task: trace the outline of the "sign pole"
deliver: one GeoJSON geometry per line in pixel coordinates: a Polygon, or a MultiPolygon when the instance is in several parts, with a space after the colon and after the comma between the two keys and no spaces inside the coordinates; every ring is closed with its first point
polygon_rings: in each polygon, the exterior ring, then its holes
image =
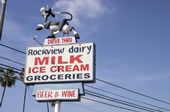
{"type": "Polygon", "coordinates": [[[55,111],[53,112],[60,112],[60,107],[61,101],[56,101],[55,104],[55,111]]]}

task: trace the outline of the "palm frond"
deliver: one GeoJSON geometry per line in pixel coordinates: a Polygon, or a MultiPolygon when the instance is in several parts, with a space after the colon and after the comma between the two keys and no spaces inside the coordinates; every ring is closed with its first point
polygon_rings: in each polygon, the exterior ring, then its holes
{"type": "Polygon", "coordinates": [[[4,70],[2,69],[0,69],[0,73],[4,73],[4,70]]]}
{"type": "Polygon", "coordinates": [[[1,82],[1,86],[4,87],[6,87],[6,83],[7,85],[6,81],[2,81],[4,82],[1,82]]]}
{"type": "Polygon", "coordinates": [[[22,72],[20,73],[19,74],[20,80],[23,81],[24,81],[24,70],[26,69],[22,68],[22,72]]]}
{"type": "Polygon", "coordinates": [[[8,76],[9,75],[12,76],[16,73],[12,70],[14,69],[8,68],[6,72],[8,76]]]}

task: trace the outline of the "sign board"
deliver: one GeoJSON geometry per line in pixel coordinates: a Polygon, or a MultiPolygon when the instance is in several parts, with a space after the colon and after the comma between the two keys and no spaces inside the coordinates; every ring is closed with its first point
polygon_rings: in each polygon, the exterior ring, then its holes
{"type": "Polygon", "coordinates": [[[67,44],[76,43],[76,41],[75,37],[61,37],[59,38],[53,38],[45,39],[44,44],[45,45],[54,45],[63,44],[67,44]]]}
{"type": "Polygon", "coordinates": [[[32,95],[35,96],[38,89],[39,90],[53,90],[58,89],[56,90],[61,89],[71,89],[76,88],[74,89],[79,89],[79,93],[80,95],[84,95],[85,94],[84,91],[84,87],[83,83],[79,82],[75,82],[73,83],[59,83],[55,84],[57,83],[45,84],[35,84],[33,90],[32,95]]]}
{"type": "Polygon", "coordinates": [[[60,100],[78,100],[79,98],[79,96],[78,89],[69,89],[63,90],[59,89],[61,90],[38,90],[36,93],[36,100],[39,101],[47,101],[58,100],[62,101],[60,100]]]}
{"type": "Polygon", "coordinates": [[[58,82],[94,82],[95,78],[95,47],[94,43],[83,43],[79,44],[71,44],[63,45],[51,46],[35,47],[31,47],[27,48],[27,52],[26,63],[25,72],[24,83],[29,84],[41,83],[58,82]]]}

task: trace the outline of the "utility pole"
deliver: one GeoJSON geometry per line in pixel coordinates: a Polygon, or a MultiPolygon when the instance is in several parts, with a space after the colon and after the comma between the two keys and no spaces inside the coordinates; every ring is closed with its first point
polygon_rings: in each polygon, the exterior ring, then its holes
{"type": "Polygon", "coordinates": [[[0,23],[0,40],[1,40],[3,28],[4,19],[6,6],[7,0],[1,0],[2,6],[1,10],[0,23]]]}

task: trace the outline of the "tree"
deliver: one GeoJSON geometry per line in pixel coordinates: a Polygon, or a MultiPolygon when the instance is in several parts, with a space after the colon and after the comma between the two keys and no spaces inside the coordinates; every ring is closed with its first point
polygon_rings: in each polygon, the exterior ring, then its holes
{"type": "Polygon", "coordinates": [[[18,77],[15,76],[15,72],[11,69],[9,68],[5,70],[1,69],[0,70],[0,86],[3,87],[3,91],[0,103],[0,108],[2,105],[3,99],[5,94],[6,88],[6,87],[10,87],[9,88],[15,85],[15,83],[18,78],[18,77]]]}

